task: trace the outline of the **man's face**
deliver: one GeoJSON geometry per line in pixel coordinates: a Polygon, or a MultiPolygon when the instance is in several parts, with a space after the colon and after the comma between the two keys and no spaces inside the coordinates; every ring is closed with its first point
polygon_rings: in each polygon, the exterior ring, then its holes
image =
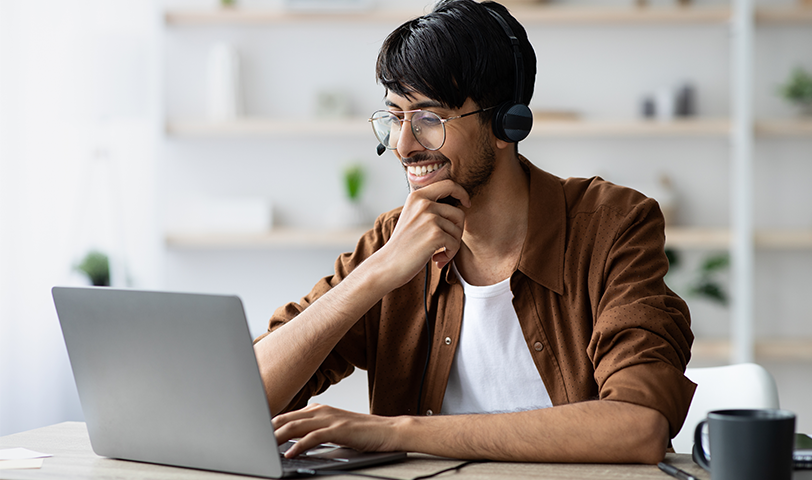
{"type": "MultiPolygon", "coordinates": [[[[444,179],[450,179],[464,188],[472,198],[488,182],[494,169],[495,159],[494,151],[490,144],[490,128],[482,125],[476,115],[445,122],[446,136],[443,146],[437,151],[428,150],[417,141],[412,133],[410,122],[404,122],[395,153],[404,167],[411,192],[444,179]]],[[[389,111],[429,110],[443,119],[475,111],[481,108],[468,98],[461,109],[451,109],[444,107],[438,102],[416,93],[407,98],[390,92],[385,99],[389,111]]],[[[406,120],[410,119],[412,114],[405,114],[406,120]]]]}

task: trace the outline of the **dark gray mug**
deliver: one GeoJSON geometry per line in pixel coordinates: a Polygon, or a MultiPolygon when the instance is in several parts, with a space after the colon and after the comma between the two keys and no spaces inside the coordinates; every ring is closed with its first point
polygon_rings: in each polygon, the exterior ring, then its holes
{"type": "Polygon", "coordinates": [[[709,412],[707,419],[698,424],[695,430],[695,441],[692,454],[695,462],[711,473],[711,480],[791,480],[793,468],[793,451],[795,427],[795,414],[789,411],[773,409],[723,410],[709,412]],[[703,446],[703,428],[707,423],[710,441],[710,458],[706,453],[707,449],[703,446]]]}

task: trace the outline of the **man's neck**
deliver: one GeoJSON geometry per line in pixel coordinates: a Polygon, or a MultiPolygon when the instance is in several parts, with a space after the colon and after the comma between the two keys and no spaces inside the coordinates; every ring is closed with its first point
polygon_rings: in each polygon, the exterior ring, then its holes
{"type": "Polygon", "coordinates": [[[455,264],[466,282],[473,285],[491,285],[508,278],[515,269],[519,259],[526,234],[529,187],[527,174],[512,150],[504,153],[506,157],[500,159],[490,181],[474,199],[472,206],[466,214],[462,248],[455,258],[455,264]]]}

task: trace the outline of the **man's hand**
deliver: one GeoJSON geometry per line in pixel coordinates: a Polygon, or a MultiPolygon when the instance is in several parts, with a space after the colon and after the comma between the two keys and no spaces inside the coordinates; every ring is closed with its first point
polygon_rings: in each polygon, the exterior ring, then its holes
{"type": "Polygon", "coordinates": [[[314,404],[299,410],[277,416],[272,421],[279,444],[295,438],[302,438],[284,454],[290,459],[322,443],[330,442],[353,448],[360,451],[392,451],[396,450],[393,440],[397,417],[383,417],[350,412],[323,405],[314,404]]]}
{"type": "Polygon", "coordinates": [[[393,289],[403,285],[412,279],[429,261],[433,261],[441,268],[448,264],[459,251],[465,223],[465,214],[462,208],[440,201],[448,196],[456,199],[462,207],[469,208],[471,204],[467,192],[459,185],[450,180],[444,180],[412,192],[407,198],[391,238],[373,257],[379,257],[390,270],[393,289]]]}

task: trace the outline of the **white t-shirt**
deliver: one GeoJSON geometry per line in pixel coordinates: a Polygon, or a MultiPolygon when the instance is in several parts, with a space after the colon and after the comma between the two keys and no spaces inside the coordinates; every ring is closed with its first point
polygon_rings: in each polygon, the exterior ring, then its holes
{"type": "Polygon", "coordinates": [[[551,407],[552,402],[532,358],[512,303],[513,298],[509,278],[497,284],[488,286],[473,286],[466,283],[456,268],[452,265],[463,286],[465,295],[463,317],[459,342],[455,355],[442,407],[442,414],[495,413],[520,411],[551,407]]]}

